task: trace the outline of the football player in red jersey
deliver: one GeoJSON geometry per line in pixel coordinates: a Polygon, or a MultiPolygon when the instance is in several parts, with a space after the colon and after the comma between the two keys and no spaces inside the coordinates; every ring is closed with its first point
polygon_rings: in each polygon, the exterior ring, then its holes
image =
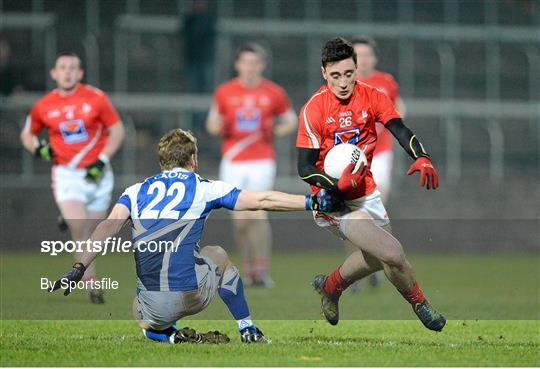
{"type": "Polygon", "coordinates": [[[347,209],[343,212],[328,214],[314,212],[315,222],[343,239],[349,240],[357,249],[339,266],[328,275],[317,275],[311,284],[321,296],[323,313],[328,321],[335,326],[339,320],[338,302],[342,292],[355,281],[365,277],[382,269],[389,280],[409,303],[422,323],[431,330],[441,331],[446,322],[445,318],[430,305],[414,275],[413,269],[406,258],[401,244],[392,236],[388,217],[369,168],[377,141],[375,122],[381,122],[394,136],[414,161],[407,173],[420,172],[420,185],[429,189],[436,189],[438,185],[438,176],[429,156],[416,136],[406,127],[391,101],[384,93],[368,85],[356,81],[356,56],[352,44],[342,38],[335,38],[326,42],[322,51],[322,73],[326,82],[308,101],[301,109],[297,140],[298,154],[298,170],[300,177],[310,184],[315,193],[322,188],[339,193],[346,199],[347,209]],[[353,143],[365,151],[368,166],[353,173],[354,163],[350,164],[339,179],[332,178],[324,172],[324,159],[330,148],[342,143],[353,143]]]}
{"type": "MultiPolygon", "coordinates": [[[[80,83],[84,75],[80,58],[74,53],[61,53],[56,59],[55,64],[49,73],[58,87],[47,94],[34,105],[27,119],[20,136],[24,148],[37,157],[47,161],[52,161],[52,188],[54,197],[62,216],[67,223],[73,240],[82,241],[88,239],[97,222],[105,216],[109,206],[113,185],[113,174],[109,162],[122,143],[124,136],[124,128],[118,114],[105,93],[91,86],[80,83]],[[38,140],[38,135],[44,129],[48,132],[49,142],[38,140]]],[[[89,292],[92,303],[103,303],[102,290],[93,290],[89,292]]],[[[92,264],[83,277],[87,280],[96,279],[95,264],[92,264]]]]}
{"type": "MultiPolygon", "coordinates": [[[[357,56],[357,80],[376,88],[384,93],[390,98],[401,117],[405,118],[406,107],[399,94],[399,85],[391,74],[380,71],[375,68],[378,62],[378,51],[376,42],[371,38],[364,36],[359,36],[351,40],[357,56]]],[[[381,199],[386,205],[391,187],[391,178],[393,155],[393,142],[390,131],[385,129],[383,123],[377,122],[376,128],[377,132],[377,144],[374,151],[371,171],[377,184],[377,188],[381,193],[381,199]]]]}
{"type": "MultiPolygon", "coordinates": [[[[358,36],[351,40],[357,56],[357,68],[356,75],[357,80],[376,88],[385,93],[393,103],[401,117],[405,118],[406,107],[399,94],[399,85],[391,74],[380,71],[375,69],[378,62],[378,50],[376,42],[372,38],[365,36],[358,36]]],[[[376,124],[377,138],[377,143],[374,151],[370,169],[378,189],[381,194],[381,201],[386,205],[390,193],[392,177],[393,151],[393,141],[390,131],[384,128],[383,124],[379,122],[376,124]]],[[[381,271],[370,275],[369,280],[370,284],[375,287],[379,282],[381,271]]],[[[345,240],[345,247],[350,254],[355,251],[355,247],[345,240]]],[[[351,292],[359,291],[359,281],[351,286],[351,292]]]]}
{"type": "MultiPolygon", "coordinates": [[[[291,133],[296,129],[297,119],[284,89],[263,77],[266,61],[266,51],[257,43],[249,43],[242,46],[237,50],[234,66],[239,76],[219,86],[215,93],[214,102],[209,113],[207,124],[208,133],[222,136],[222,158],[220,166],[220,179],[244,190],[266,191],[272,189],[276,171],[275,153],[272,143],[274,136],[280,137],[291,133]]],[[[271,231],[267,216],[264,212],[240,212],[232,214],[234,235],[235,242],[241,251],[246,284],[256,286],[273,287],[273,282],[269,274],[271,247],[271,231]]]]}

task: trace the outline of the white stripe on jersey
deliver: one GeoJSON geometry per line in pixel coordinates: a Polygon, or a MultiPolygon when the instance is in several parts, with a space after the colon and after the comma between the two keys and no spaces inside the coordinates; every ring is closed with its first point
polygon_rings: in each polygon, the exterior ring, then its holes
{"type": "Polygon", "coordinates": [[[262,132],[258,132],[254,134],[246,137],[238,141],[231,146],[227,152],[223,155],[222,160],[225,161],[229,161],[236,156],[245,149],[252,144],[262,137],[262,132]]]}
{"type": "MultiPolygon", "coordinates": [[[[169,267],[169,261],[173,248],[168,248],[165,252],[162,261],[162,267],[160,273],[160,291],[168,291],[169,289],[168,275],[169,267]]],[[[186,237],[193,226],[197,220],[190,220],[185,226],[178,236],[174,241],[174,247],[178,247],[184,238],[186,237]]]]}
{"type": "Polygon", "coordinates": [[[79,153],[77,153],[67,165],[67,167],[74,169],[77,167],[77,166],[91,149],[95,146],[101,136],[103,129],[103,125],[99,125],[98,130],[96,134],[92,140],[84,147],[83,147],[79,153]]]}
{"type": "Polygon", "coordinates": [[[304,107],[303,112],[304,120],[304,124],[307,132],[312,142],[313,148],[317,149],[320,148],[319,142],[318,141],[316,137],[311,130],[309,121],[307,117],[306,111],[310,103],[315,97],[324,93],[328,91],[328,89],[326,89],[322,91],[313,95],[304,107]]]}

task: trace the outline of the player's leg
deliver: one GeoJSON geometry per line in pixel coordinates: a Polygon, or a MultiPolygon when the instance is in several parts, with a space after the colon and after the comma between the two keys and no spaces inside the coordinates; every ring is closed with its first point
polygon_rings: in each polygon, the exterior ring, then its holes
{"type": "Polygon", "coordinates": [[[248,231],[250,221],[248,212],[240,211],[231,212],[231,218],[233,229],[233,238],[236,246],[240,254],[242,262],[242,268],[244,277],[246,280],[247,285],[251,285],[253,280],[254,275],[251,251],[247,234],[247,229],[248,231]]]}
{"type": "MultiPolygon", "coordinates": [[[[377,188],[380,193],[382,203],[386,206],[390,194],[392,177],[393,157],[393,152],[391,149],[376,153],[372,159],[372,163],[370,168],[375,182],[377,184],[377,188]]],[[[369,275],[369,284],[374,287],[379,285],[382,272],[377,272],[369,275]]]]}
{"type": "MultiPolygon", "coordinates": [[[[186,327],[179,330],[174,322],[156,319],[159,308],[159,304],[158,299],[153,300],[155,305],[154,309],[150,309],[149,302],[152,303],[151,296],[159,296],[159,291],[153,291],[150,293],[146,292],[146,296],[140,300],[138,296],[133,299],[132,310],[133,317],[141,329],[144,336],[150,340],[158,342],[174,344],[183,343],[217,343],[207,339],[207,334],[197,333],[194,329],[186,327]]],[[[170,303],[165,305],[173,305],[175,305],[170,303]]],[[[169,320],[174,320],[174,318],[169,318],[169,320]]],[[[215,332],[210,332],[214,334],[215,332]]]]}
{"type": "Polygon", "coordinates": [[[219,246],[206,246],[200,250],[200,255],[211,260],[218,267],[217,271],[222,274],[219,282],[218,293],[220,297],[227,307],[231,314],[237,322],[242,341],[246,343],[254,342],[261,343],[268,343],[269,341],[265,338],[263,334],[253,323],[250,313],[249,308],[244,292],[243,283],[237,267],[233,265],[224,249],[219,246]]]}
{"type": "MultiPolygon", "coordinates": [[[[345,239],[344,242],[344,247],[348,256],[356,252],[359,252],[357,247],[353,245],[350,241],[345,239]]],[[[348,289],[352,294],[360,292],[362,283],[360,278],[354,282],[348,289]]],[[[363,255],[359,255],[362,260],[359,260],[357,265],[361,269],[369,268],[369,267],[366,263],[363,257],[363,255]]]]}
{"type": "Polygon", "coordinates": [[[142,331],[146,338],[157,342],[174,343],[174,336],[177,331],[176,326],[173,324],[168,327],[159,327],[159,329],[152,328],[149,323],[143,320],[142,313],[140,309],[138,303],[136,296],[133,301],[132,308],[132,313],[133,317],[142,331]]]}
{"type": "MultiPolygon", "coordinates": [[[[89,233],[87,221],[88,219],[87,207],[88,199],[88,184],[84,178],[85,174],[84,170],[71,169],[64,166],[53,166],[51,174],[52,176],[52,188],[54,197],[61,214],[69,229],[72,241],[84,241],[88,239],[89,233]]],[[[83,278],[85,280],[95,279],[95,275],[94,262],[87,269],[83,278]]],[[[78,261],[79,254],[74,254],[75,261],[78,261]]]]}
{"type": "MultiPolygon", "coordinates": [[[[72,240],[77,241],[84,241],[88,239],[90,234],[87,216],[88,216],[85,202],[74,200],[64,200],[57,203],[59,209],[68,226],[72,240]]],[[[90,264],[85,271],[84,280],[90,280],[96,278],[94,263],[90,264]]],[[[74,254],[75,261],[78,261],[79,254],[74,254]]]]}
{"type": "MultiPolygon", "coordinates": [[[[360,250],[356,247],[356,251],[352,252],[342,265],[340,266],[341,275],[348,275],[348,280],[358,282],[358,281],[379,271],[383,270],[383,265],[377,258],[365,251],[360,250]]],[[[354,245],[350,244],[353,248],[354,245]]]]}
{"type": "Polygon", "coordinates": [[[239,244],[242,245],[244,256],[244,265],[249,271],[250,280],[248,285],[257,286],[261,286],[269,288],[273,287],[273,282],[270,277],[269,272],[270,266],[272,238],[271,229],[267,214],[262,211],[253,211],[249,212],[234,212],[235,227],[238,231],[237,236],[239,244]]]}
{"type": "MultiPolygon", "coordinates": [[[[440,331],[444,326],[445,318],[431,307],[417,281],[412,267],[406,258],[402,247],[398,240],[387,231],[375,224],[370,215],[363,211],[355,211],[341,221],[341,231],[351,242],[361,250],[377,259],[382,264],[386,276],[407,301],[411,304],[415,312],[425,326],[430,329],[440,331]]],[[[342,290],[357,278],[365,276],[355,266],[357,262],[353,254],[342,265],[330,274],[324,287],[327,293],[338,298],[342,290]]]]}
{"type": "MultiPolygon", "coordinates": [[[[249,226],[249,221],[245,219],[250,215],[245,215],[246,212],[231,212],[231,218],[233,229],[233,238],[237,249],[239,250],[242,261],[242,270],[247,284],[251,284],[253,276],[251,251],[249,245],[246,233],[249,226]]],[[[240,189],[244,189],[247,182],[247,176],[242,164],[231,162],[223,159],[220,164],[220,170],[219,179],[240,189]]]]}
{"type": "MultiPolygon", "coordinates": [[[[271,247],[272,249],[272,233],[270,223],[266,212],[259,211],[246,213],[249,218],[248,226],[246,230],[247,246],[251,255],[253,278],[253,285],[262,286],[268,288],[274,287],[274,283],[270,277],[271,247]]],[[[272,160],[261,160],[244,165],[243,169],[246,180],[245,189],[256,191],[268,191],[273,188],[276,171],[276,163],[272,160]]]]}
{"type": "MultiPolygon", "coordinates": [[[[86,181],[84,182],[87,201],[86,204],[86,219],[84,233],[84,239],[88,239],[99,222],[106,217],[111,199],[114,182],[112,170],[108,167],[103,177],[98,184],[86,181]]],[[[99,304],[104,303],[103,289],[94,289],[88,292],[91,300],[91,302],[99,304]]],[[[97,279],[96,263],[95,261],[89,265],[85,274],[85,279],[97,279]]]]}

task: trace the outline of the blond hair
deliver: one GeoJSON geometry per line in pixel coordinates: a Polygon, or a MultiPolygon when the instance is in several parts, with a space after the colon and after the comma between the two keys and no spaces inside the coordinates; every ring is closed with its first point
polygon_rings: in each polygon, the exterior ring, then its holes
{"type": "Polygon", "coordinates": [[[173,129],[161,138],[158,144],[157,149],[159,157],[160,166],[162,170],[170,170],[176,167],[185,167],[190,161],[192,155],[197,153],[197,140],[191,131],[188,131],[180,129],[173,129]]]}

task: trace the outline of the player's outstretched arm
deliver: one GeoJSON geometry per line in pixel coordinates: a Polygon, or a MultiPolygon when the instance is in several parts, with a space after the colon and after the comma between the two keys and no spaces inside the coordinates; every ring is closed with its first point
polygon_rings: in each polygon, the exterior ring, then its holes
{"type": "Polygon", "coordinates": [[[321,189],[321,191],[315,195],[296,195],[275,191],[256,192],[254,191],[241,191],[236,202],[234,209],[238,211],[249,210],[283,211],[316,210],[327,212],[338,211],[343,209],[344,205],[343,200],[321,189]]]}
{"type": "Polygon", "coordinates": [[[415,161],[411,166],[407,172],[407,175],[410,175],[417,171],[420,171],[420,185],[429,189],[436,189],[439,184],[438,175],[432,163],[428,153],[427,153],[417,137],[409,128],[404,125],[403,121],[398,117],[387,122],[386,126],[404,149],[415,161]]]}
{"type": "MultiPolygon", "coordinates": [[[[107,238],[115,236],[121,229],[130,215],[129,210],[122,204],[115,205],[107,219],[100,222],[92,234],[90,240],[90,244],[97,241],[101,246],[107,238]]],[[[72,282],[76,283],[80,281],[84,275],[86,269],[99,254],[102,251],[97,251],[97,248],[93,248],[89,249],[85,249],[78,262],[73,265],[72,269],[65,274],[59,279],[55,281],[53,287],[49,289],[49,293],[61,288],[62,287],[67,286],[64,292],[65,297],[73,290],[68,286],[72,286],[72,282]]]]}
{"type": "MultiPolygon", "coordinates": [[[[101,221],[93,232],[90,238],[90,242],[97,242],[101,244],[108,238],[113,237],[120,231],[130,216],[130,212],[128,208],[122,204],[116,204],[111,211],[107,219],[101,221]]],[[[99,253],[85,251],[79,260],[86,268],[96,258],[99,253]]]]}

